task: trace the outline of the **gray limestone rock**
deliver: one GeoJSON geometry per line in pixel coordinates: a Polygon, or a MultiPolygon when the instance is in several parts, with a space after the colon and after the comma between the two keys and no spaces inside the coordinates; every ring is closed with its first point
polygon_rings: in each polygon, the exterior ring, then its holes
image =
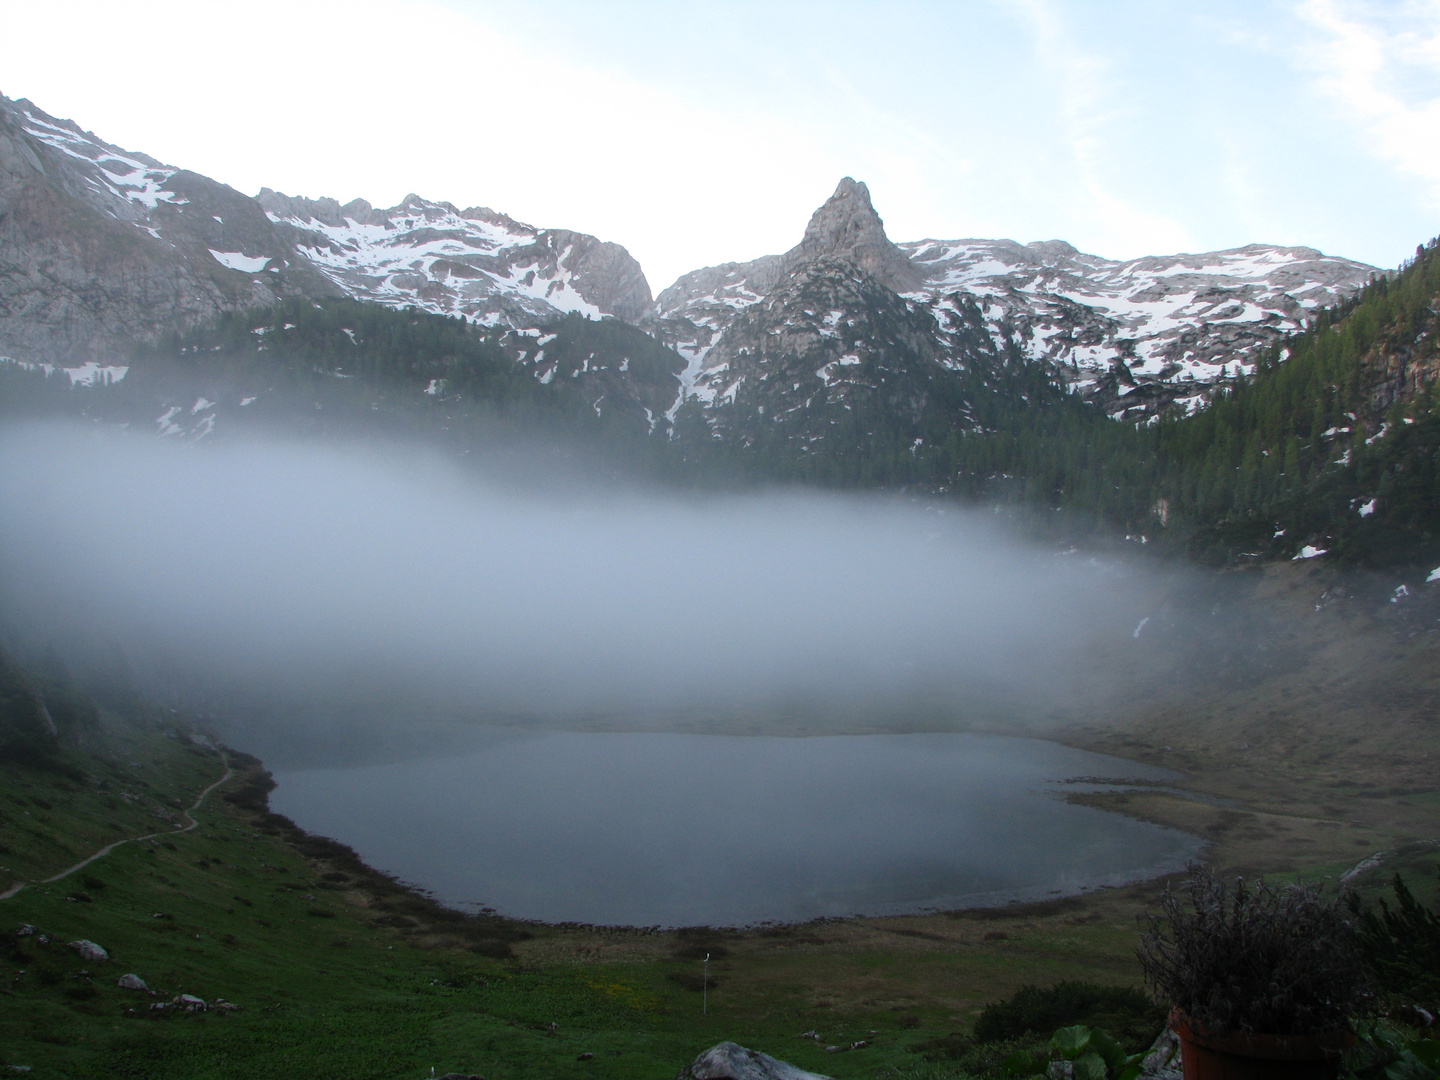
{"type": "Polygon", "coordinates": [[[906,292],[922,286],[923,278],[905,253],[887,238],[881,218],[873,207],[867,186],[848,177],[841,180],[834,193],[811,217],[801,242],[783,257],[787,268],[792,268],[825,256],[839,257],[854,264],[881,283],[897,292],[906,292]]]}
{"type": "Polygon", "coordinates": [[[125,989],[144,991],[148,990],[148,984],[136,974],[130,973],[124,975],[118,979],[116,985],[125,989]]]}
{"type": "Polygon", "coordinates": [[[552,230],[543,235],[551,238],[555,251],[563,253],[558,264],[568,273],[573,286],[582,297],[602,310],[631,323],[638,322],[652,307],[652,297],[648,283],[639,264],[624,247],[583,234],[562,230],[552,230]]]}
{"type": "Polygon", "coordinates": [[[91,962],[102,963],[109,960],[109,954],[103,947],[87,939],[80,939],[69,943],[69,947],[76,950],[83,960],[91,962]]]}
{"type": "MultiPolygon", "coordinates": [[[[1082,253],[1064,241],[962,240],[891,243],[863,185],[847,177],[812,217],[800,244],[783,255],[693,270],[658,295],[655,314],[644,325],[692,363],[686,391],[715,406],[728,399],[714,394],[711,377],[729,329],[764,302],[799,268],[821,258],[840,258],[910,300],[928,303],[939,325],[942,349],[949,349],[946,325],[961,308],[979,310],[982,330],[1000,351],[1015,349],[1026,359],[1047,366],[1075,392],[1117,417],[1140,420],[1173,405],[1192,408],[1212,386],[1225,385],[1285,334],[1299,329],[1316,309],[1355,294],[1377,269],[1307,248],[1254,245],[1224,251],[1118,260],[1082,253]]],[[[1395,376],[1396,387],[1421,381],[1430,370],[1413,364],[1395,376]]],[[[963,351],[948,358],[963,366],[963,351]]]]}
{"type": "Polygon", "coordinates": [[[718,1044],[701,1053],[693,1062],[678,1073],[675,1080],[831,1080],[823,1075],[809,1072],[760,1052],[747,1049],[729,1040],[718,1044]]]}
{"type": "Polygon", "coordinates": [[[915,419],[925,407],[933,378],[943,377],[934,319],[844,258],[831,255],[797,265],[762,302],[751,307],[732,323],[707,357],[701,377],[718,396],[738,402],[734,420],[743,421],[754,411],[773,417],[824,406],[849,409],[860,398],[883,401],[883,408],[894,416],[915,419]]]}
{"type": "Polygon", "coordinates": [[[256,203],[227,186],[106,143],[70,122],[49,116],[29,102],[0,98],[0,354],[24,360],[69,363],[122,360],[130,342],[170,329],[183,329],[227,311],[270,302],[287,295],[338,296],[339,292],[279,235],[256,203]]]}
{"type": "Polygon", "coordinates": [[[1183,1073],[1179,1041],[1174,1031],[1167,1027],[1157,1038],[1141,1063],[1140,1080],[1181,1080],[1183,1073]]]}
{"type": "Polygon", "coordinates": [[[365,299],[515,327],[541,326],[574,309],[636,322],[652,310],[651,292],[640,266],[621,246],[568,230],[538,230],[481,206],[464,209],[411,194],[395,207],[378,210],[364,200],[306,199],[264,188],[255,200],[202,176],[117,147],[26,102],[0,98],[0,356],[72,366],[91,360],[122,363],[132,341],[196,326],[224,312],[267,305],[286,297],[365,299]]]}

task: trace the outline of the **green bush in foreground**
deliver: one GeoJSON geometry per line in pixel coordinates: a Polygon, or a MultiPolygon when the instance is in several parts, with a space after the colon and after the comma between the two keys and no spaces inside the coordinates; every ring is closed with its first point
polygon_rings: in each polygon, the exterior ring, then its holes
{"type": "Polygon", "coordinates": [[[1048,1074],[1051,1062],[1055,1060],[1069,1062],[1069,1074],[1076,1080],[1135,1080],[1140,1071],[1143,1053],[1128,1054],[1116,1039],[1100,1028],[1075,1025],[1056,1030],[1047,1048],[1037,1052],[1017,1052],[1004,1062],[1001,1071],[1003,1076],[1044,1078],[1048,1074]]]}
{"type": "Polygon", "coordinates": [[[1369,989],[1354,926],[1338,896],[1326,895],[1318,884],[1271,885],[1262,879],[1227,884],[1202,867],[1195,867],[1180,896],[1168,887],[1160,901],[1161,915],[1151,916],[1138,953],[1146,978],[1157,997],[1175,1006],[1201,1026],[1219,1034],[1236,1031],[1289,1035],[1320,1035],[1345,1029],[1351,1017],[1369,1004],[1369,989]]]}
{"type": "Polygon", "coordinates": [[[1354,1025],[1359,1041],[1346,1055],[1345,1080],[1432,1080],[1440,1074],[1440,1040],[1410,1035],[1381,1020],[1359,1020],[1354,1025]]]}
{"type": "Polygon", "coordinates": [[[1148,1046],[1164,1025],[1166,1013],[1142,991],[1134,987],[1110,986],[1082,981],[1063,981],[1047,988],[1025,986],[1008,1000],[987,1005],[976,1022],[973,1035],[976,1042],[989,1043],[1028,1035],[1041,1035],[1066,1025],[1102,1026],[1131,1047],[1148,1046]]]}
{"type": "Polygon", "coordinates": [[[1356,920],[1362,956],[1379,990],[1411,1001],[1434,1013],[1440,1005],[1440,914],[1417,901],[1397,872],[1392,884],[1397,906],[1392,910],[1383,898],[1379,902],[1379,912],[1362,910],[1359,898],[1353,893],[1346,898],[1356,920]]]}

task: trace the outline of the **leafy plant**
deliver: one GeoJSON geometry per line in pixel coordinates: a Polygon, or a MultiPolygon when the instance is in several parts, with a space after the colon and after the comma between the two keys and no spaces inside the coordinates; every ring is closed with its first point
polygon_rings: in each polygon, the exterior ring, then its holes
{"type": "Polygon", "coordinates": [[[1195,868],[1181,896],[1168,888],[1161,901],[1162,914],[1150,917],[1138,954],[1145,976],[1156,995],[1172,1003],[1202,1027],[1216,1033],[1240,1032],[1285,1035],[1319,1035],[1343,1029],[1369,995],[1355,929],[1338,897],[1326,898],[1318,885],[1272,886],[1261,880],[1226,885],[1202,868],[1195,868]]]}
{"type": "Polygon", "coordinates": [[[1357,1045],[1347,1053],[1347,1077],[1356,1080],[1436,1080],[1440,1075],[1440,1040],[1423,1037],[1408,1037],[1384,1021],[1371,1020],[1356,1022],[1357,1045]]]}
{"type": "Polygon", "coordinates": [[[1440,999],[1440,914],[1417,901],[1397,872],[1392,884],[1397,906],[1392,910],[1383,898],[1379,902],[1379,912],[1363,909],[1358,896],[1353,893],[1347,897],[1347,903],[1356,920],[1360,946],[1364,961],[1381,991],[1409,998],[1426,1006],[1433,1012],[1440,999]]]}
{"type": "Polygon", "coordinates": [[[1052,1060],[1070,1062],[1069,1074],[1075,1080],[1134,1080],[1139,1074],[1144,1054],[1127,1055],[1120,1043],[1102,1029],[1076,1025],[1056,1030],[1051,1039],[1049,1051],[1015,1053],[1002,1064],[1002,1074],[1011,1077],[1044,1076],[1052,1060]]]}
{"type": "Polygon", "coordinates": [[[1030,1034],[1041,1034],[1066,1025],[1083,1024],[1091,1027],[1102,1026],[1126,1043],[1148,1045],[1165,1024],[1165,1013],[1142,990],[1133,987],[1113,986],[1075,980],[1065,980],[1048,987],[1024,986],[1008,1000],[987,1004],[974,1025],[974,1038],[980,1042],[990,1042],[1030,1034]]]}

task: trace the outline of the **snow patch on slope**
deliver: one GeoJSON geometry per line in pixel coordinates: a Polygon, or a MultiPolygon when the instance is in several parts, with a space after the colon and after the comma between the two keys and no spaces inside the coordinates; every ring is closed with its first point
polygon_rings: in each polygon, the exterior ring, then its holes
{"type": "Polygon", "coordinates": [[[225,252],[212,249],[207,249],[216,260],[228,268],[246,273],[257,273],[264,269],[271,259],[267,256],[252,257],[236,252],[225,252]]]}
{"type": "Polygon", "coordinates": [[[366,204],[350,204],[338,219],[326,222],[307,214],[266,209],[271,220],[295,228],[297,250],[349,295],[394,306],[412,306],[439,314],[459,314],[478,325],[531,326],[574,312],[601,319],[606,312],[582,295],[572,268],[574,244],[560,244],[555,235],[480,207],[461,211],[449,203],[428,201],[413,195],[389,210],[373,210],[366,204]]]}

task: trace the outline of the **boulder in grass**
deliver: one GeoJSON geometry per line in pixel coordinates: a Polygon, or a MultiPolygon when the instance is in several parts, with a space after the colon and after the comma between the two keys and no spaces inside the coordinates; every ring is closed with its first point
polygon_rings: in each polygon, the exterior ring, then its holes
{"type": "Polygon", "coordinates": [[[831,1078],[806,1071],[757,1051],[747,1049],[733,1042],[724,1041],[703,1052],[677,1075],[676,1080],[831,1080],[831,1078]]]}
{"type": "Polygon", "coordinates": [[[116,985],[125,989],[144,991],[148,990],[148,985],[137,975],[129,972],[118,979],[116,985]]]}
{"type": "Polygon", "coordinates": [[[99,963],[107,962],[110,956],[105,949],[92,941],[85,939],[69,942],[69,947],[75,949],[83,960],[99,963]]]}
{"type": "Polygon", "coordinates": [[[1179,1040],[1174,1032],[1168,1026],[1157,1038],[1143,1060],[1139,1076],[1144,1080],[1182,1080],[1183,1073],[1179,1040]]]}

